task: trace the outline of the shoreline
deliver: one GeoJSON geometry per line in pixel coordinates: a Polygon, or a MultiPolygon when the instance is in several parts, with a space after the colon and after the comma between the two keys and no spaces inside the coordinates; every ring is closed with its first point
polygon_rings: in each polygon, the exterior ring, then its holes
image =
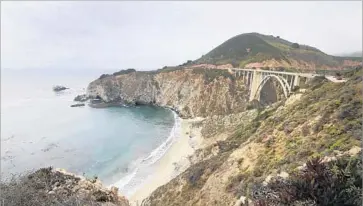
{"type": "Polygon", "coordinates": [[[187,156],[194,154],[195,150],[199,148],[202,144],[202,138],[200,133],[201,127],[192,127],[194,122],[198,122],[202,120],[202,118],[187,119],[183,119],[178,116],[180,120],[180,135],[161,158],[155,163],[155,170],[152,175],[152,178],[150,178],[138,189],[132,194],[129,198],[131,205],[141,205],[141,202],[147,197],[156,189],[161,186],[167,183],[172,179],[188,168],[190,164],[187,156]]]}

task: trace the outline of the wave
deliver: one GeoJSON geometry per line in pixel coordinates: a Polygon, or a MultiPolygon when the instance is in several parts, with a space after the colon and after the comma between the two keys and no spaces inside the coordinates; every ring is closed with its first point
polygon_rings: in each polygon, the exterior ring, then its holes
{"type": "Polygon", "coordinates": [[[133,171],[122,178],[117,182],[113,184],[115,186],[121,189],[125,187],[135,176],[139,169],[140,168],[135,168],[133,171]]]}
{"type": "Polygon", "coordinates": [[[118,181],[108,187],[114,186],[118,187],[120,191],[123,191],[123,195],[129,196],[133,194],[138,188],[142,186],[143,180],[148,177],[141,177],[137,180],[135,178],[138,174],[146,171],[143,170],[157,162],[167,151],[175,141],[180,136],[181,120],[178,116],[177,113],[171,110],[174,116],[174,124],[168,137],[163,143],[151,152],[148,156],[144,158],[138,159],[132,163],[129,168],[133,171],[126,175],[118,181]],[[139,180],[141,184],[133,183],[139,180]]]}
{"type": "Polygon", "coordinates": [[[178,138],[180,129],[180,119],[174,111],[172,111],[173,113],[175,122],[171,131],[167,139],[158,147],[150,153],[150,155],[142,160],[142,164],[149,166],[153,164],[161,158],[166,152],[170,147],[174,141],[178,138]]]}

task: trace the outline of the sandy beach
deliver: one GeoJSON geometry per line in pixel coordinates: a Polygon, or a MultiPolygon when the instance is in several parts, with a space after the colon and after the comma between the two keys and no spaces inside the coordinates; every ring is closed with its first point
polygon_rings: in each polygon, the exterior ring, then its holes
{"type": "Polygon", "coordinates": [[[165,154],[156,164],[156,169],[152,177],[139,189],[128,199],[132,205],[140,205],[143,199],[150,195],[154,190],[170,181],[173,178],[182,172],[189,167],[189,163],[188,156],[193,154],[195,150],[201,147],[202,143],[202,138],[200,132],[201,128],[192,128],[193,122],[198,122],[202,120],[201,118],[197,118],[193,119],[182,119],[181,122],[180,136],[179,137],[168,150],[165,154]]]}

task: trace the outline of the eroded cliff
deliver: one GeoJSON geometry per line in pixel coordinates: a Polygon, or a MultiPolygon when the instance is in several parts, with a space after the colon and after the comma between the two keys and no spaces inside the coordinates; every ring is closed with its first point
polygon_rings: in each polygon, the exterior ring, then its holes
{"type": "Polygon", "coordinates": [[[360,205],[362,197],[361,192],[361,161],[359,157],[362,121],[361,117],[362,89],[361,85],[362,77],[362,70],[358,71],[348,82],[338,84],[322,79],[315,79],[309,83],[308,87],[295,94],[286,101],[280,102],[263,109],[247,111],[238,114],[222,115],[207,118],[204,122],[202,133],[204,138],[213,143],[206,147],[198,150],[190,158],[192,165],[185,171],[168,183],[155,190],[149,197],[144,200],[142,205],[201,205],[223,205],[227,206],[256,205],[360,205]]]}
{"type": "Polygon", "coordinates": [[[214,114],[227,114],[244,111],[247,105],[248,97],[249,93],[246,82],[241,78],[236,78],[226,70],[191,68],[185,69],[178,69],[170,71],[141,72],[134,71],[126,74],[104,76],[94,81],[89,84],[87,91],[88,96],[101,99],[107,103],[113,103],[117,102],[125,104],[147,104],[173,108],[183,117],[187,118],[199,116],[208,116],[214,114]]]}

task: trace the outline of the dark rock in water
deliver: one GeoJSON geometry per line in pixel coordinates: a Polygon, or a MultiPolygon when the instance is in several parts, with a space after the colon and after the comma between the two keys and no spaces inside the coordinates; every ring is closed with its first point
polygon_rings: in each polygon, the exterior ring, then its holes
{"type": "Polygon", "coordinates": [[[74,104],[70,106],[72,107],[81,107],[86,105],[83,103],[78,103],[80,104],[74,104]]]}
{"type": "Polygon", "coordinates": [[[103,100],[99,98],[94,98],[96,99],[91,99],[91,103],[94,104],[104,103],[103,100]]]}
{"type": "Polygon", "coordinates": [[[88,100],[90,98],[85,94],[81,94],[83,95],[77,95],[74,99],[74,101],[84,102],[88,100]]]}
{"type": "Polygon", "coordinates": [[[59,85],[57,85],[53,87],[53,91],[58,92],[58,91],[62,91],[68,89],[69,89],[69,88],[59,85]]]}

